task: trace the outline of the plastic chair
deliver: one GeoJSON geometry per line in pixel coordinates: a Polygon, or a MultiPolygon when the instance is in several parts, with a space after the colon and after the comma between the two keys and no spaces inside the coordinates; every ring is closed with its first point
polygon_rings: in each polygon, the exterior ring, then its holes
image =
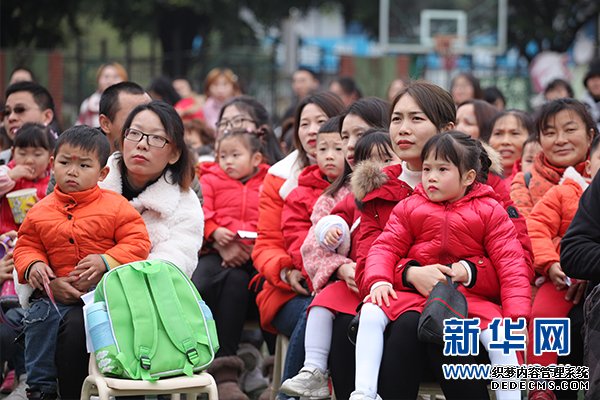
{"type": "Polygon", "coordinates": [[[95,395],[99,396],[100,400],[109,400],[109,396],[126,396],[147,395],[172,394],[172,400],[180,400],[180,393],[185,393],[188,400],[195,399],[197,394],[204,393],[208,393],[208,400],[218,400],[218,395],[216,382],[212,376],[206,372],[198,373],[191,377],[185,376],[181,376],[169,378],[164,378],[154,382],[113,378],[106,377],[99,372],[93,355],[91,355],[89,362],[89,374],[86,378],[83,384],[81,394],[81,400],[90,400],[90,396],[95,395]]]}
{"type": "Polygon", "coordinates": [[[285,336],[279,333],[276,338],[275,355],[274,365],[273,368],[272,391],[270,399],[275,400],[278,392],[281,385],[281,380],[283,372],[289,339],[285,336]]]}

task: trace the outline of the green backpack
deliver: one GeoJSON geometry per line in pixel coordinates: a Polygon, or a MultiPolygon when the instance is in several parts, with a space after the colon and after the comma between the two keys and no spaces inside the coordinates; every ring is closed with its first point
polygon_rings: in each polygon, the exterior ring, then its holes
{"type": "Polygon", "coordinates": [[[86,307],[86,324],[100,372],[109,376],[133,379],[156,380],[162,377],[185,374],[189,376],[209,367],[219,347],[215,322],[208,307],[201,298],[193,284],[181,270],[171,263],[163,260],[149,260],[122,265],[106,273],[95,290],[94,303],[86,307]]]}

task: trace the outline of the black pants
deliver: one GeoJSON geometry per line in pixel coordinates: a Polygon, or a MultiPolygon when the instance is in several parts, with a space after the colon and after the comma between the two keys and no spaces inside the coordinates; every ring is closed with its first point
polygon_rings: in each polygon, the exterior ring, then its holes
{"type": "MultiPolygon", "coordinates": [[[[1,374],[4,372],[1,369],[7,362],[9,369],[14,369],[16,378],[25,373],[24,354],[24,349],[22,340],[17,343],[14,342],[20,332],[4,322],[0,322],[0,377],[0,381],[2,380],[1,374]]],[[[7,311],[7,318],[13,317],[15,319],[20,320],[23,316],[17,311],[22,309],[15,308],[7,311]]]]}
{"type": "MultiPolygon", "coordinates": [[[[583,302],[581,302],[572,308],[568,316],[571,321],[571,328],[570,332],[571,340],[571,350],[570,355],[558,357],[558,364],[583,365],[583,356],[584,352],[582,330],[584,321],[583,314],[583,302]]],[[[567,390],[565,391],[554,391],[558,400],[578,400],[578,391],[567,390]]]]}
{"type": "Polygon", "coordinates": [[[255,298],[248,287],[250,281],[255,272],[251,261],[237,268],[226,268],[221,266],[222,259],[217,253],[201,256],[192,277],[192,281],[195,285],[203,299],[211,309],[216,323],[220,347],[216,357],[235,355],[237,351],[244,325],[250,309],[257,316],[255,298]]]}
{"type": "Polygon", "coordinates": [[[89,355],[86,349],[85,333],[82,308],[78,307],[68,312],[65,316],[59,330],[57,343],[56,360],[58,375],[59,392],[62,399],[79,399],[83,382],[88,373],[88,369],[89,355]]]}
{"type": "MultiPolygon", "coordinates": [[[[433,380],[440,382],[441,387],[447,399],[489,399],[486,381],[443,380],[441,365],[445,363],[465,364],[477,362],[473,357],[449,357],[443,356],[443,346],[420,342],[417,338],[417,327],[420,314],[415,312],[407,312],[388,325],[385,334],[385,344],[379,376],[378,391],[382,398],[391,400],[406,399],[416,399],[418,392],[419,386],[422,381],[433,380]]],[[[355,348],[347,338],[347,328],[353,316],[345,314],[340,314],[335,318],[329,364],[334,387],[337,398],[349,398],[354,388],[355,354],[355,348]]]]}

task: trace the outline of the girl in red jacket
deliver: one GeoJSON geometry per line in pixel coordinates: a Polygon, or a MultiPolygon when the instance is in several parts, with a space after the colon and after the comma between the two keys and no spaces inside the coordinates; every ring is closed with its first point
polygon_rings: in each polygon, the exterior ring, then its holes
{"type": "Polygon", "coordinates": [[[0,166],[0,234],[13,230],[17,230],[18,226],[15,222],[7,199],[5,195],[9,192],[27,188],[36,188],[38,201],[45,197],[50,177],[50,158],[55,146],[55,138],[48,128],[40,124],[26,123],[18,132],[14,144],[12,161],[6,166],[0,166]]]}
{"type": "Polygon", "coordinates": [[[244,238],[257,231],[259,194],[269,166],[263,162],[263,141],[258,132],[239,129],[224,133],[217,141],[217,163],[202,163],[201,183],[204,200],[203,209],[205,217],[205,225],[204,234],[206,246],[191,279],[211,309],[219,326],[218,333],[220,345],[218,357],[236,355],[248,308],[253,300],[248,285],[255,270],[250,258],[253,242],[244,238]]]}
{"type": "MultiPolygon", "coordinates": [[[[387,324],[409,310],[421,310],[429,293],[429,287],[420,277],[431,272],[424,269],[436,268],[441,279],[451,275],[453,281],[463,284],[469,304],[469,317],[479,317],[483,328],[494,318],[508,317],[513,318],[528,317],[530,312],[530,295],[527,263],[514,226],[504,208],[497,200],[492,188],[476,181],[485,181],[491,162],[479,142],[460,132],[450,132],[432,137],[422,150],[423,170],[422,184],[417,186],[414,194],[395,207],[383,233],[376,239],[368,254],[362,284],[370,293],[362,309],[356,345],[356,390],[351,394],[350,400],[377,399],[378,372],[383,350],[383,333],[387,324]],[[472,265],[460,261],[479,254],[490,259],[495,271],[484,272],[497,274],[499,283],[496,287],[465,289],[475,283],[477,271],[472,265]],[[430,265],[421,268],[412,265],[430,265]]],[[[492,364],[518,364],[516,352],[505,355],[500,351],[488,351],[492,364]]],[[[480,340],[486,347],[492,338],[490,329],[482,329],[480,340]]],[[[500,399],[520,398],[520,392],[496,393],[500,399]]]]}

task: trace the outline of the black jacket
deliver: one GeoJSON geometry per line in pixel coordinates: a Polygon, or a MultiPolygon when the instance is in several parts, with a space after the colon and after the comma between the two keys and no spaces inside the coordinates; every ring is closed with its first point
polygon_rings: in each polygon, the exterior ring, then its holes
{"type": "Polygon", "coordinates": [[[589,291],[600,282],[600,177],[596,176],[592,183],[583,194],[580,200],[578,210],[561,242],[561,249],[560,260],[563,271],[570,277],[580,279],[589,280],[592,285],[587,287],[589,291]]]}

